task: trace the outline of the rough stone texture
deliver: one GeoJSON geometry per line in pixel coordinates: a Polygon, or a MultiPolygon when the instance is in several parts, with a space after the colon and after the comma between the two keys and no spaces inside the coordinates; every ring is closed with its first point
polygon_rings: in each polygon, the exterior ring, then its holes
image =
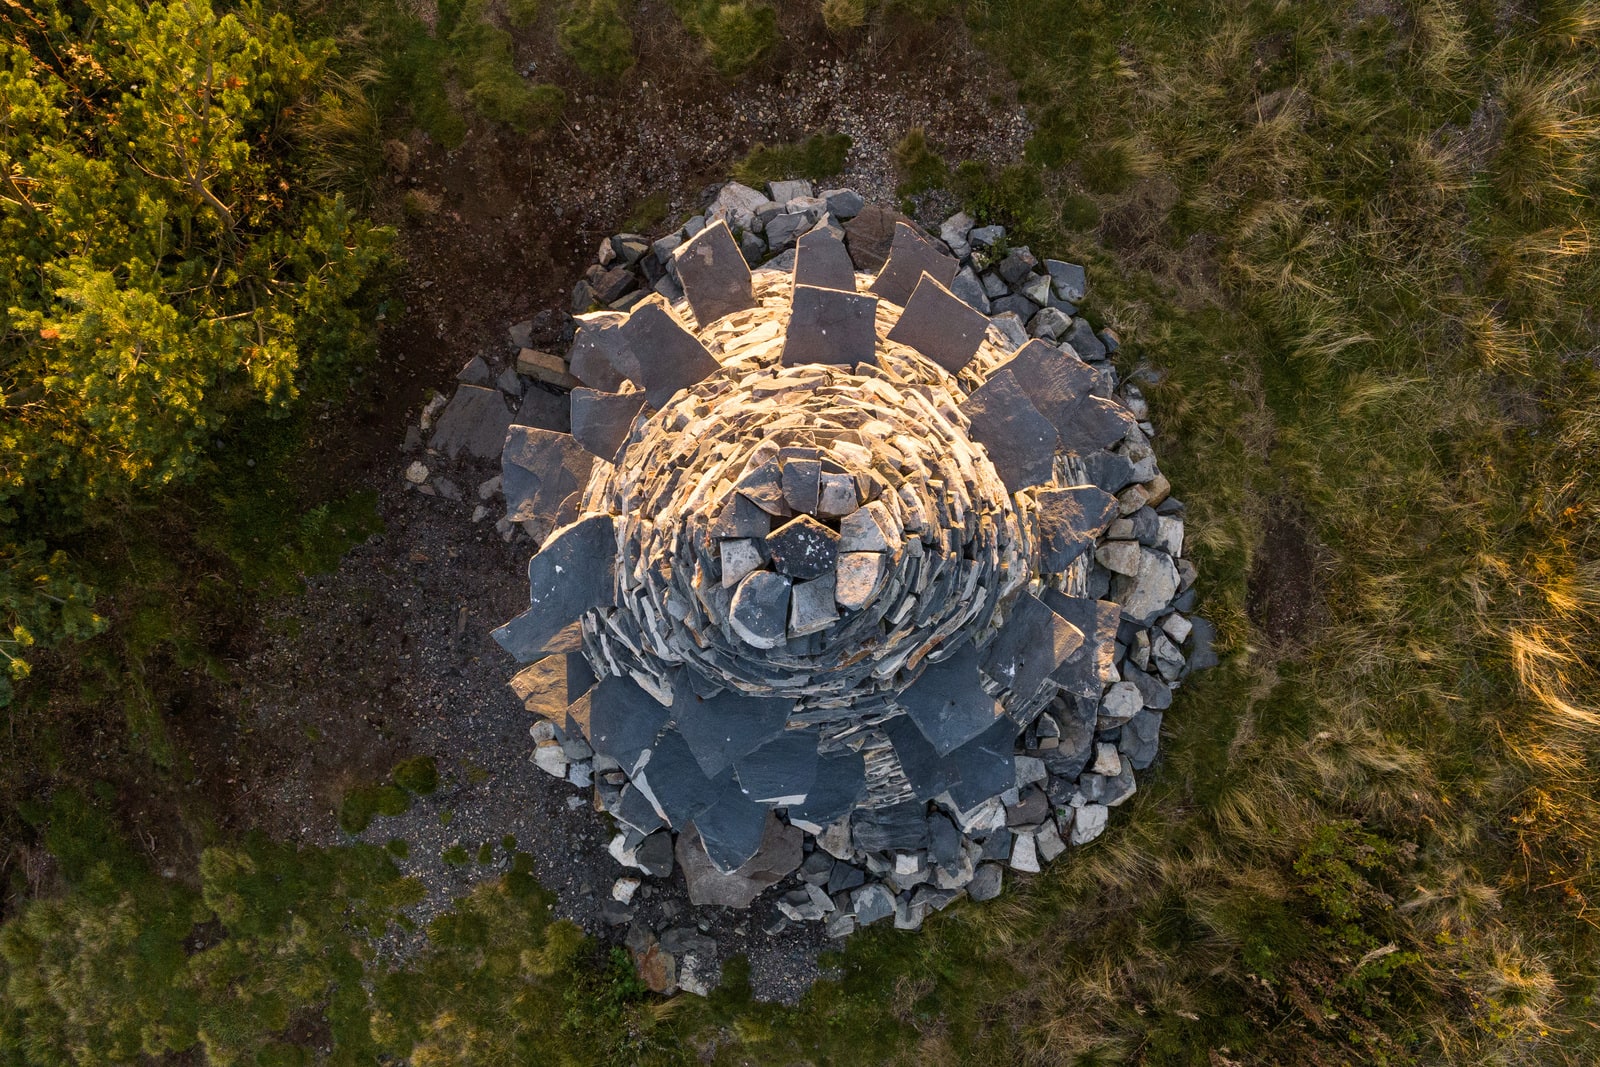
{"type": "Polygon", "coordinates": [[[492,459],[498,456],[505,443],[506,433],[512,422],[512,416],[500,391],[486,386],[462,384],[437,420],[430,442],[431,448],[453,459],[464,453],[477,459],[492,459]]]}
{"type": "Polygon", "coordinates": [[[1033,405],[1015,375],[1009,370],[1000,370],[962,403],[962,411],[971,421],[971,435],[984,445],[996,470],[1009,489],[1014,492],[1046,482],[1051,475],[1057,430],[1033,405]]]}
{"type": "Polygon", "coordinates": [[[867,205],[845,225],[845,241],[853,263],[857,271],[878,271],[886,262],[896,235],[897,225],[906,221],[899,213],[879,205],[867,205]]]}
{"type": "Polygon", "coordinates": [[[574,389],[570,400],[572,435],[580,444],[594,455],[608,462],[612,461],[626,440],[635,418],[645,405],[646,397],[643,392],[611,393],[580,387],[574,389]]]}
{"type": "Polygon", "coordinates": [[[899,319],[887,338],[908,345],[952,373],[960,371],[979,350],[987,330],[987,318],[938,282],[932,275],[924,273],[920,278],[899,319]]]}
{"type": "Polygon", "coordinates": [[[805,234],[797,241],[794,277],[795,284],[855,292],[854,266],[843,242],[826,229],[818,229],[805,234]]]}
{"type": "Polygon", "coordinates": [[[888,258],[869,290],[881,298],[902,307],[908,303],[922,276],[926,274],[946,288],[954,278],[958,268],[957,261],[928,241],[912,226],[900,221],[896,225],[888,258]]]}
{"type": "Polygon", "coordinates": [[[749,267],[726,222],[720,220],[697,234],[673,252],[679,279],[696,321],[703,327],[718,319],[754,305],[749,267]]]}
{"type": "Polygon", "coordinates": [[[781,361],[785,366],[809,363],[839,364],[853,366],[874,361],[875,338],[873,334],[874,314],[877,301],[872,297],[823,288],[797,286],[794,291],[793,311],[784,340],[781,361]]]}

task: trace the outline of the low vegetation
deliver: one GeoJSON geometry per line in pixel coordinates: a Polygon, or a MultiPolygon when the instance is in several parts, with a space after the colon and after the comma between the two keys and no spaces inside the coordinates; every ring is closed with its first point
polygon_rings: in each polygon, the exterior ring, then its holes
{"type": "Polygon", "coordinates": [[[776,10],[764,0],[674,0],[674,7],[685,26],[702,40],[707,58],[719,73],[730,78],[744,74],[762,60],[774,48],[778,39],[776,10]]]}
{"type": "Polygon", "coordinates": [[[801,177],[821,182],[839,175],[844,169],[846,157],[853,141],[846,134],[824,132],[815,134],[800,142],[770,146],[758,143],[733,169],[733,179],[759,189],[768,182],[801,177]]]}

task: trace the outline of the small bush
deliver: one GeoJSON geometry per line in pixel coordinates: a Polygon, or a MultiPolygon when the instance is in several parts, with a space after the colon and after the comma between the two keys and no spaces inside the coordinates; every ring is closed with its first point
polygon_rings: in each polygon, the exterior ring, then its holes
{"type": "Polygon", "coordinates": [[[941,187],[947,183],[950,177],[949,169],[941,157],[928,144],[925,131],[922,127],[914,127],[905,136],[895,147],[895,161],[903,179],[896,191],[900,196],[909,196],[941,187]]]}
{"type": "Polygon", "coordinates": [[[562,19],[558,33],[558,42],[563,52],[586,74],[593,78],[612,79],[619,77],[635,64],[633,33],[619,9],[618,0],[575,0],[562,19]]]}
{"type": "Polygon", "coordinates": [[[565,104],[565,94],[558,86],[547,84],[530,85],[512,70],[496,70],[481,78],[468,90],[468,97],[478,112],[491,121],[502,123],[523,134],[548,129],[557,121],[565,104]]]}
{"type": "Polygon", "coordinates": [[[405,859],[409,854],[409,844],[403,839],[395,838],[389,840],[386,844],[386,849],[389,853],[397,858],[405,859]]]}
{"type": "Polygon", "coordinates": [[[508,0],[507,9],[508,17],[512,26],[516,28],[524,28],[533,24],[538,18],[540,7],[540,0],[508,0]]]}
{"type": "Polygon", "coordinates": [[[777,146],[755,145],[745,159],[734,167],[733,175],[736,180],[758,188],[770,181],[801,177],[818,180],[835,176],[843,171],[847,154],[852,142],[850,136],[840,133],[820,132],[801,142],[777,146]]]}
{"type": "Polygon", "coordinates": [[[405,791],[392,784],[368,785],[355,786],[347,792],[341,803],[339,813],[339,823],[346,832],[356,834],[365,830],[376,815],[392,816],[402,814],[410,808],[411,798],[405,791]]]}
{"type": "Polygon", "coordinates": [[[868,12],[868,0],[824,0],[821,6],[821,12],[827,29],[832,33],[840,34],[859,28],[865,24],[868,12]]]}
{"type": "Polygon", "coordinates": [[[441,854],[441,858],[448,866],[466,866],[470,862],[470,857],[467,851],[461,844],[457,843],[445,849],[441,854]]]}
{"type": "Polygon", "coordinates": [[[477,852],[477,863],[480,865],[488,865],[494,863],[494,845],[492,841],[485,841],[480,846],[477,852]]]}
{"type": "Polygon", "coordinates": [[[403,789],[420,796],[430,795],[437,790],[439,783],[439,775],[435,758],[429,755],[411,757],[397,763],[391,771],[391,778],[394,783],[403,789]]]}
{"type": "Polygon", "coordinates": [[[762,59],[777,41],[776,12],[771,6],[758,0],[735,0],[728,2],[713,0],[678,0],[676,7],[684,24],[704,40],[708,57],[720,74],[730,78],[740,76],[762,59]]]}

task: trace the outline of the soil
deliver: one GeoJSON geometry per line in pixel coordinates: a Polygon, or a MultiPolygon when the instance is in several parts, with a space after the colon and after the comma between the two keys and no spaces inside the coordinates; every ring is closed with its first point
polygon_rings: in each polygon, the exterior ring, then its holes
{"type": "Polygon", "coordinates": [[[1311,634],[1323,621],[1325,612],[1318,579],[1319,550],[1303,507],[1296,500],[1280,497],[1271,502],[1265,522],[1262,542],[1256,551],[1247,583],[1247,612],[1251,620],[1268,637],[1279,644],[1297,643],[1311,634]]]}
{"type": "MultiPolygon", "coordinates": [[[[640,63],[614,93],[572,82],[565,121],[549,135],[528,139],[476,128],[459,149],[447,152],[413,134],[405,170],[392,175],[378,210],[402,222],[401,313],[390,315],[380,339],[380,371],[349,416],[334,420],[311,456],[313,492],[377,488],[385,530],[351,552],[333,574],[308,579],[305,595],[277,603],[229,643],[232,686],[204,686],[185,713],[184,740],[198,746],[193,787],[211,797],[225,829],[261,828],[281,838],[325,845],[347,840],[335,818],[339,800],[352,785],[381,780],[400,757],[425,752],[439,758],[443,785],[402,816],[376,818],[363,840],[405,839],[410,855],[398,863],[428,887],[419,920],[504,868],[506,834],[534,858],[536,876],[559,897],[558,910],[592,933],[619,941],[624,928],[605,926],[599,908],[624,870],[606,853],[608,826],[580,792],[530,765],[529,717],[505,686],[515,667],[488,633],[525,606],[526,536],[507,544],[495,533],[493,517],[471,522],[479,483],[499,472],[493,464],[455,464],[401,447],[430,394],[452,390],[457,369],[479,354],[498,372],[513,357],[506,328],[531,318],[538,347],[559,347],[571,287],[605,235],[616,231],[632,207],[659,190],[669,194],[674,226],[753,144],[794,141],[823,128],[853,137],[845,172],[828,184],[854,187],[870,200],[893,203],[893,146],[911,126],[922,125],[946,159],[1017,160],[1029,130],[1014,94],[957,29],[921,34],[912,53],[883,51],[865,42],[848,53],[804,24],[784,27],[784,51],[771,70],[730,86],[687,59],[694,51],[663,5],[641,4],[640,63]],[[401,471],[418,457],[463,489],[463,501],[425,495],[406,484],[401,471]],[[421,219],[402,219],[398,201],[411,189],[437,197],[439,210],[421,219]],[[474,858],[453,867],[440,854],[458,843],[474,858]],[[494,862],[475,862],[484,842],[494,844],[494,862]]],[[[797,926],[778,917],[768,894],[747,911],[688,909],[680,876],[642,887],[635,910],[656,929],[697,921],[727,954],[747,954],[755,996],[793,1002],[819,973],[820,924],[797,926]]],[[[535,67],[560,61],[519,48],[518,61],[535,67]]]]}

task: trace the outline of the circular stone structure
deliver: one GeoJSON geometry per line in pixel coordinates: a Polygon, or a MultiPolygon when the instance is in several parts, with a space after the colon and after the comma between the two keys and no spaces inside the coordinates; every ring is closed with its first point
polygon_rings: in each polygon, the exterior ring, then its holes
{"type": "Polygon", "coordinates": [[[660,877],[682,866],[693,902],[743,906],[793,872],[797,882],[776,904],[792,920],[825,920],[835,936],[886,917],[910,928],[964,892],[980,900],[998,893],[1004,864],[1024,872],[1097,835],[1152,758],[1172,688],[1211,656],[1204,622],[1187,619],[1195,570],[1182,556],[1182,509],[1155,465],[1142,398],[1104,360],[1115,337],[1076,317],[1083,269],[1003,247],[1003,231],[956,216],[935,239],[845,189],[772,201],[730,183],[703,217],[654,244],[630,234],[610,239],[574,298],[581,306],[621,289],[613,310],[580,314],[571,353],[571,433],[513,425],[504,448],[502,481],[510,520],[551,530],[529,563],[530,608],[494,634],[526,667],[512,685],[537,714],[535,763],[594,791],[619,828],[610,851],[623,864],[660,877]],[[753,273],[747,262],[782,253],[753,273]]]}

